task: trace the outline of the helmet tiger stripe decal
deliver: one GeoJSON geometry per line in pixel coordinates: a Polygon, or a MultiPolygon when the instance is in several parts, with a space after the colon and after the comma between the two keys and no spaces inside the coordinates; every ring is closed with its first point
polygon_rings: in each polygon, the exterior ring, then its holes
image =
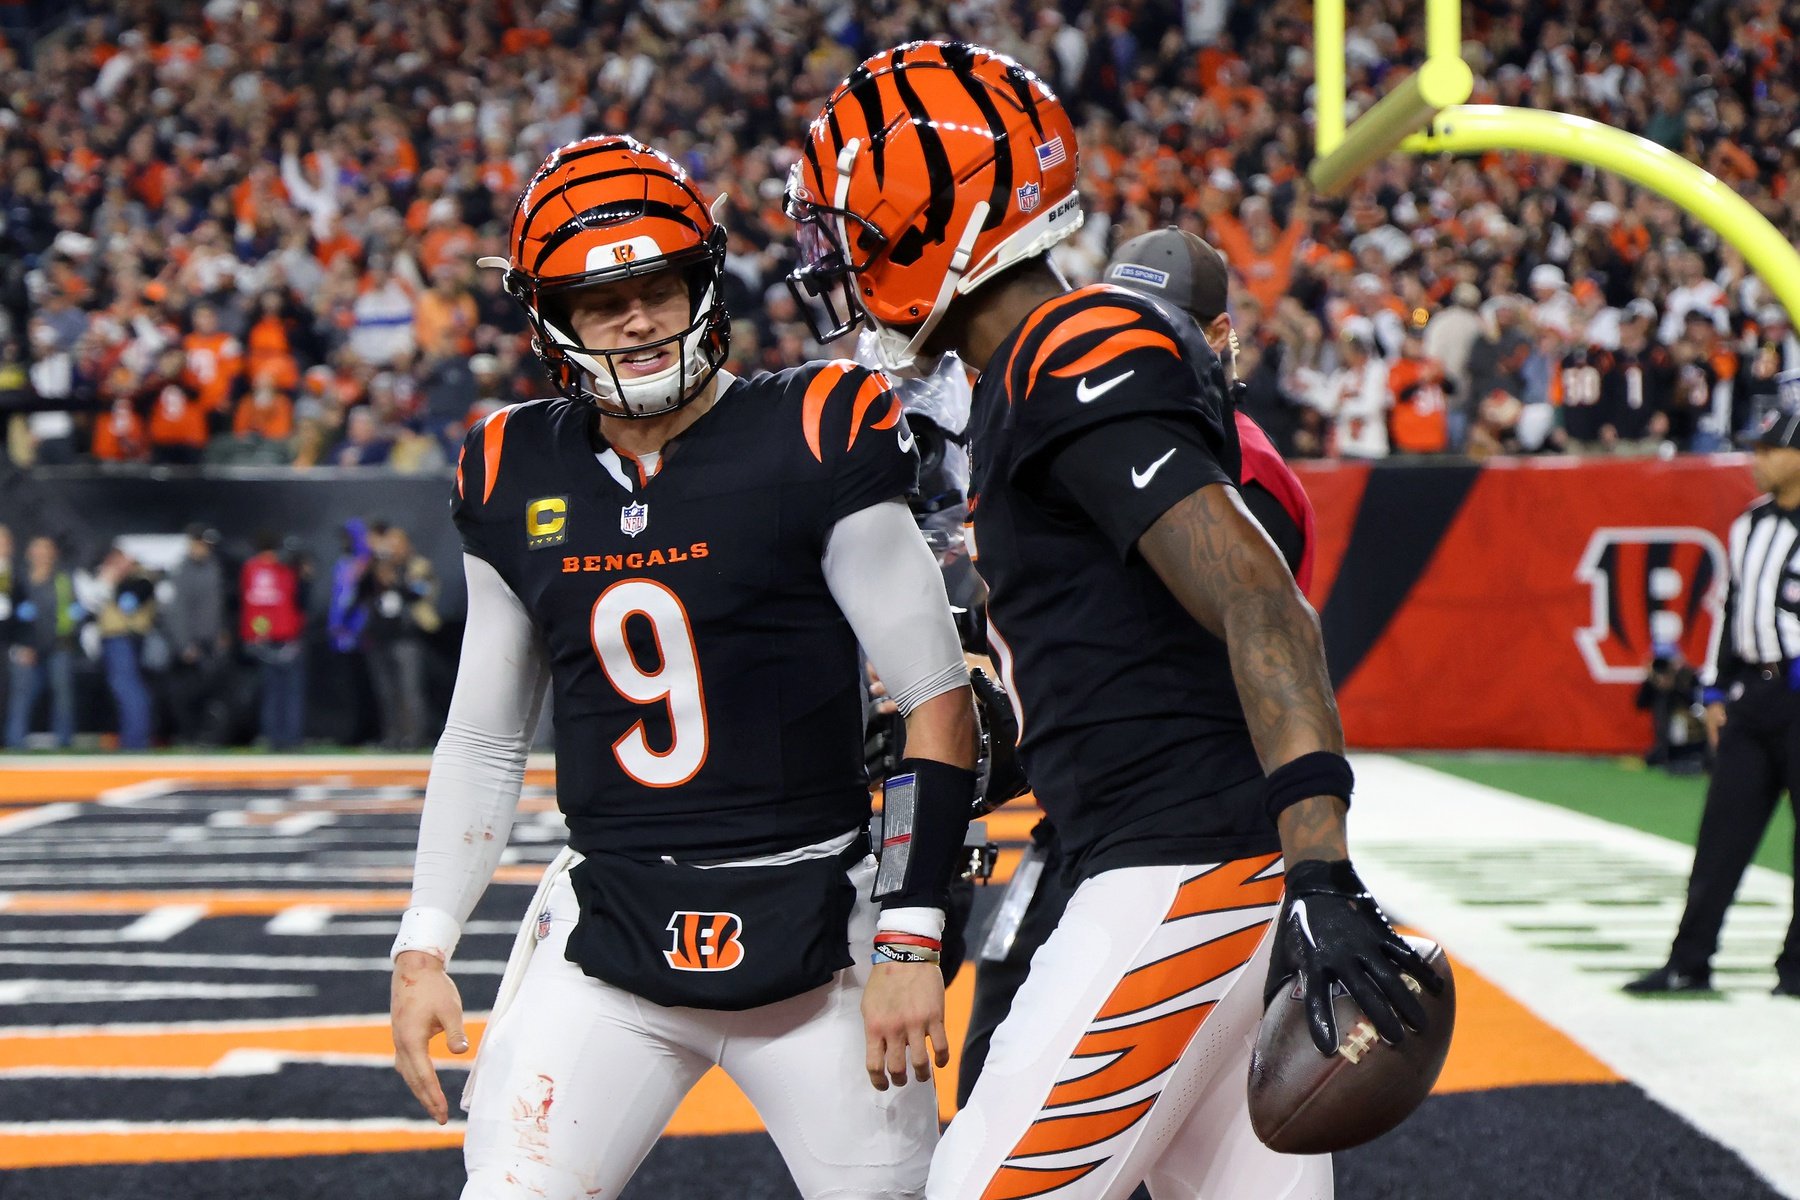
{"type": "Polygon", "coordinates": [[[683,168],[667,156],[625,135],[599,135],[569,143],[552,152],[528,182],[516,205],[508,241],[509,258],[482,258],[478,265],[504,268],[507,290],[524,308],[534,337],[533,347],[559,391],[570,398],[595,404],[608,416],[645,417],[668,413],[703,394],[726,359],[730,322],[721,300],[726,234],[683,168]],[[677,334],[636,345],[584,346],[567,315],[577,291],[602,287],[661,271],[680,272],[689,298],[689,324],[677,334]],[[670,365],[651,373],[622,378],[616,360],[669,349],[670,365]]]}
{"type": "Polygon", "coordinates": [[[788,280],[819,341],[835,341],[862,323],[875,331],[882,366],[907,368],[955,295],[972,291],[1011,265],[1044,251],[1079,228],[1083,218],[1075,185],[1079,157],[1073,125],[1059,100],[1039,78],[1012,60],[980,46],[948,42],[913,42],[876,55],[856,67],[834,92],[812,125],[788,182],[787,212],[799,224],[800,261],[788,280]]]}

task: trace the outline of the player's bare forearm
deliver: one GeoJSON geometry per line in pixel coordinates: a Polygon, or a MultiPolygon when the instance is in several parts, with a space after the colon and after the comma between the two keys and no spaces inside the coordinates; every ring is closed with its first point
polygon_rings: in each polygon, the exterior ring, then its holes
{"type": "Polygon", "coordinates": [[[920,702],[905,718],[907,756],[928,759],[971,770],[976,762],[977,728],[972,691],[965,685],[920,702]]]}
{"type": "MultiPolygon", "coordinates": [[[[1343,734],[1327,668],[1316,614],[1303,598],[1284,562],[1231,488],[1211,484],[1180,500],[1142,535],[1137,545],[1151,567],[1196,620],[1227,643],[1236,685],[1256,750],[1266,772],[1316,750],[1343,754],[1343,734]]],[[[1284,850],[1291,862],[1303,857],[1343,857],[1343,804],[1326,796],[1303,802],[1281,820],[1284,850]],[[1317,852],[1336,845],[1335,855],[1317,852]]]]}
{"type": "Polygon", "coordinates": [[[1348,858],[1345,817],[1348,806],[1335,796],[1316,796],[1294,803],[1283,809],[1277,821],[1284,862],[1293,863],[1314,859],[1330,862],[1348,858]]]}

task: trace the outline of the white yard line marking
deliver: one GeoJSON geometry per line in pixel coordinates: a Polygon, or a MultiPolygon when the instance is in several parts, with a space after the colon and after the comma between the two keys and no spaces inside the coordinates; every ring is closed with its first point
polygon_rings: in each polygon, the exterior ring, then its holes
{"type": "MultiPolygon", "coordinates": [[[[142,1002],[177,1000],[237,1000],[312,997],[318,990],[309,985],[153,982],[27,978],[0,982],[0,1006],[19,1005],[142,1002]]],[[[18,1034],[18,1027],[0,1027],[0,1040],[18,1034]]]]}
{"type": "Polygon", "coordinates": [[[82,804],[71,802],[57,802],[0,817],[0,834],[15,834],[25,830],[63,820],[79,813],[83,808],[82,804]]]}
{"type": "Polygon", "coordinates": [[[151,909],[118,931],[118,939],[122,941],[165,941],[189,928],[207,914],[206,905],[189,905],[166,905],[151,909]]]}
{"type": "MultiPolygon", "coordinates": [[[[391,972],[393,964],[386,958],[364,958],[320,956],[249,955],[107,951],[42,951],[0,950],[0,965],[83,967],[81,966],[256,971],[379,971],[385,974],[391,972]]],[[[457,974],[502,974],[506,963],[498,960],[458,960],[454,964],[457,974]]]]}
{"type": "Polygon", "coordinates": [[[1743,964],[1755,969],[1739,977],[1715,971],[1728,996],[1717,1002],[1637,1000],[1618,991],[1630,974],[1662,964],[1680,914],[1692,849],[1672,841],[1384,756],[1356,756],[1358,789],[1350,820],[1353,852],[1361,872],[1392,917],[1430,932],[1461,958],[1663,1104],[1739,1154],[1783,1193],[1800,1197],[1800,1099],[1793,1086],[1800,1064],[1791,1048],[1800,1002],[1769,996],[1773,967],[1792,888],[1788,876],[1752,866],[1725,930],[1718,969],[1743,964]]]}
{"type": "Polygon", "coordinates": [[[161,1122],[138,1122],[114,1120],[77,1121],[0,1122],[0,1136],[36,1136],[176,1133],[187,1134],[377,1132],[412,1133],[443,1133],[461,1129],[461,1121],[443,1127],[430,1120],[374,1119],[331,1120],[292,1119],[161,1122]]]}

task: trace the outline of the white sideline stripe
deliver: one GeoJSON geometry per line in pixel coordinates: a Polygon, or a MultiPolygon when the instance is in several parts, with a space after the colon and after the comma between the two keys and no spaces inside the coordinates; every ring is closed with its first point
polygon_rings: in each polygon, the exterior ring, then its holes
{"type": "MultiPolygon", "coordinates": [[[[221,771],[250,774],[263,770],[280,771],[303,770],[317,772],[428,768],[432,757],[428,751],[411,754],[263,755],[222,754],[152,755],[109,754],[84,755],[70,754],[33,756],[5,766],[1,770],[151,770],[167,777],[157,783],[174,782],[183,770],[203,772],[198,778],[179,778],[182,783],[209,782],[204,772],[221,771]]],[[[546,751],[529,754],[526,765],[533,770],[554,767],[554,755],[546,751]]]]}
{"type": "MultiPolygon", "coordinates": [[[[92,966],[182,969],[292,971],[379,971],[385,974],[393,971],[389,958],[258,955],[222,955],[111,951],[103,952],[0,951],[0,964],[30,966],[92,966]]],[[[459,960],[454,963],[457,974],[502,974],[506,963],[498,960],[459,960]]]]}
{"type": "Polygon", "coordinates": [[[100,804],[112,807],[130,807],[141,801],[161,796],[177,789],[177,781],[165,778],[148,780],[102,791],[98,798],[100,804]]]}
{"type": "Polygon", "coordinates": [[[73,802],[57,802],[0,817],[0,834],[12,834],[35,827],[48,824],[74,816],[81,811],[83,805],[73,802]]]}
{"type": "Polygon", "coordinates": [[[301,836],[335,822],[336,817],[334,813],[323,811],[300,812],[274,822],[272,829],[274,834],[283,837],[292,837],[301,836]]]}
{"type": "MultiPolygon", "coordinates": [[[[1358,789],[1350,820],[1353,852],[1361,872],[1392,917],[1424,929],[1512,996],[1667,1107],[1737,1153],[1783,1194],[1800,1197],[1800,1099],[1794,1088],[1796,1061],[1791,1048],[1800,1008],[1794,1000],[1767,996],[1779,934],[1757,930],[1767,975],[1754,992],[1733,992],[1719,1002],[1640,1000],[1619,992],[1623,972],[1582,970],[1576,954],[1533,944],[1530,936],[1509,926],[1523,911],[1465,903],[1443,871],[1431,876],[1409,865],[1404,849],[1453,849],[1472,858],[1552,841],[1586,845],[1611,860],[1635,860],[1645,872],[1686,878],[1693,851],[1679,843],[1389,757],[1357,755],[1358,789]]],[[[1597,940],[1610,940],[1612,926],[1661,929],[1657,950],[1631,964],[1642,970],[1662,963],[1679,916],[1680,902],[1624,909],[1586,905],[1572,895],[1529,910],[1527,924],[1594,924],[1597,940]]],[[[1723,944],[1735,953],[1750,931],[1742,900],[1767,900],[1786,913],[1792,882],[1782,874],[1752,865],[1724,931],[1723,944]]],[[[1545,862],[1542,872],[1556,872],[1557,862],[1545,862]]]]}
{"type": "MultiPolygon", "coordinates": [[[[81,1038],[94,1036],[141,1035],[221,1034],[225,1033],[359,1027],[374,1024],[385,1026],[390,1022],[390,1014],[385,1011],[376,1013],[311,1017],[227,1019],[174,1022],[111,1022],[87,1025],[11,1026],[0,1027],[0,1040],[15,1038],[81,1038]]],[[[487,1011],[465,1012],[465,1022],[486,1022],[491,1014],[487,1011]]]]}
{"type": "Polygon", "coordinates": [[[298,905],[283,911],[272,918],[265,924],[265,932],[272,935],[316,935],[324,933],[330,924],[334,909],[328,906],[314,905],[298,905]]]}
{"type": "MultiPolygon", "coordinates": [[[[228,1052],[213,1065],[206,1067],[56,1067],[44,1066],[0,1068],[0,1079],[11,1080],[41,1078],[70,1079],[172,1079],[195,1080],[227,1077],[231,1078],[277,1074],[287,1065],[314,1065],[368,1069],[393,1070],[394,1056],[383,1055],[286,1052],[245,1048],[228,1052]]],[[[441,1071],[467,1071],[472,1064],[468,1061],[441,1061],[434,1064],[441,1071]]]]}
{"type": "MultiPolygon", "coordinates": [[[[72,980],[60,978],[28,978],[0,982],[0,1006],[21,1005],[96,1003],[123,1003],[191,999],[258,999],[311,997],[317,994],[317,988],[309,985],[162,982],[102,980],[72,980]]],[[[0,1039],[15,1035],[17,1028],[0,1026],[0,1039]]]]}
{"type": "Polygon", "coordinates": [[[93,1135],[121,1135],[166,1133],[185,1134],[380,1132],[411,1133],[442,1133],[464,1129],[464,1122],[453,1121],[445,1127],[429,1120],[375,1119],[330,1120],[291,1119],[279,1120],[227,1120],[180,1122],[136,1122],[116,1120],[76,1121],[0,1122],[0,1136],[93,1135]]]}
{"type": "Polygon", "coordinates": [[[151,909],[118,931],[116,936],[123,941],[165,941],[187,929],[205,916],[208,911],[206,905],[166,905],[151,909]]]}

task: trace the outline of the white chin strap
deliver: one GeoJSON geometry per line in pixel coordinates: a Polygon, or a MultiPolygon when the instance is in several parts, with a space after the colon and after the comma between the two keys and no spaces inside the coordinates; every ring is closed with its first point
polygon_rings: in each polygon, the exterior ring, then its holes
{"type": "Polygon", "coordinates": [[[969,264],[973,248],[989,211],[989,204],[984,201],[976,204],[958,241],[951,262],[928,314],[918,327],[910,332],[891,329],[869,315],[866,320],[875,334],[875,353],[881,367],[896,374],[911,375],[917,373],[916,362],[920,349],[943,317],[951,297],[969,264]]]}
{"type": "MultiPolygon", "coordinates": [[[[634,415],[650,415],[674,408],[687,398],[686,394],[705,374],[709,363],[701,348],[707,333],[707,323],[701,320],[679,345],[680,352],[675,361],[653,374],[642,376],[626,376],[621,370],[619,384],[615,386],[612,373],[601,359],[577,349],[577,344],[563,331],[547,320],[543,326],[565,353],[586,375],[588,389],[604,403],[634,415]]],[[[713,305],[713,293],[710,286],[701,299],[699,313],[709,312],[713,305]]],[[[665,352],[676,347],[664,346],[665,352]]]]}

